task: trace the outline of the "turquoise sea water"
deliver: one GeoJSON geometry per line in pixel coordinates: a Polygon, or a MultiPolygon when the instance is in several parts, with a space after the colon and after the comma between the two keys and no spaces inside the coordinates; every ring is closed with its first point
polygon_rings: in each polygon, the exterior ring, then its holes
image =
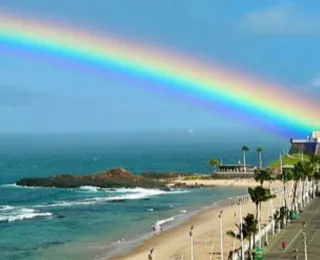
{"type": "MultiPolygon", "coordinates": [[[[0,259],[22,259],[27,260],[40,259],[53,260],[57,259],[84,260],[118,253],[120,247],[122,252],[129,249],[147,235],[150,228],[157,221],[170,223],[183,220],[191,212],[226,197],[244,194],[246,189],[216,188],[183,190],[179,189],[167,193],[157,190],[135,189],[99,190],[93,187],[84,187],[77,189],[32,188],[17,187],[13,183],[21,177],[32,176],[46,176],[56,173],[70,173],[79,174],[90,173],[116,166],[121,166],[136,173],[146,170],[171,170],[203,173],[208,171],[205,163],[210,156],[222,157],[225,162],[237,162],[241,157],[241,142],[223,142],[217,139],[208,139],[198,135],[191,138],[184,136],[162,136],[158,138],[142,136],[121,136],[123,137],[98,136],[42,136],[2,137],[0,152],[0,259]],[[126,198],[125,202],[109,203],[116,198],[126,198]]],[[[282,146],[277,143],[265,143],[265,162],[275,158],[282,146]]],[[[249,163],[256,163],[257,157],[256,153],[247,154],[249,163]]]]}

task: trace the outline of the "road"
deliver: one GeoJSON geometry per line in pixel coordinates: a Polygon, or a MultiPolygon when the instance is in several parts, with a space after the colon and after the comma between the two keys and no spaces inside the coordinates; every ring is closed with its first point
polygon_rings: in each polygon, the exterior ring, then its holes
{"type": "Polygon", "coordinates": [[[291,223],[275,238],[271,241],[268,247],[265,251],[265,260],[284,259],[294,259],[305,260],[304,245],[302,235],[304,233],[306,234],[307,244],[307,254],[308,260],[320,260],[320,198],[316,198],[311,204],[307,206],[302,214],[300,214],[299,218],[291,223]],[[282,250],[281,243],[283,241],[285,241],[287,245],[285,249],[286,250],[282,250]],[[298,253],[293,252],[298,248],[298,253]],[[298,258],[295,258],[297,254],[298,258]]]}

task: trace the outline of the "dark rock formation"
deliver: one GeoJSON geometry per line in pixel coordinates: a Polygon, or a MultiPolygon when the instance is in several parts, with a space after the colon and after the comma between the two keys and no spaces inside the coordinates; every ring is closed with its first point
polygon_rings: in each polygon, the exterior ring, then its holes
{"type": "Polygon", "coordinates": [[[175,183],[174,183],[173,187],[178,188],[201,188],[206,187],[204,188],[209,187],[215,187],[215,185],[207,185],[195,183],[196,184],[187,184],[184,182],[177,182],[175,183]]]}
{"type": "Polygon", "coordinates": [[[166,183],[157,180],[153,178],[149,178],[139,175],[135,175],[128,171],[122,168],[116,168],[108,170],[99,173],[87,175],[77,175],[65,174],[55,175],[51,177],[39,178],[24,178],[16,182],[17,185],[24,186],[54,187],[61,188],[77,188],[83,186],[93,186],[103,188],[122,188],[120,187],[131,188],[139,187],[146,188],[158,188],[166,190],[170,190],[166,187],[166,183]]]}
{"type": "Polygon", "coordinates": [[[147,172],[143,172],[141,175],[144,177],[145,177],[153,179],[158,179],[158,180],[162,179],[166,179],[171,180],[169,179],[174,179],[180,176],[181,177],[193,176],[195,175],[194,173],[172,172],[158,172],[151,171],[147,172]]]}

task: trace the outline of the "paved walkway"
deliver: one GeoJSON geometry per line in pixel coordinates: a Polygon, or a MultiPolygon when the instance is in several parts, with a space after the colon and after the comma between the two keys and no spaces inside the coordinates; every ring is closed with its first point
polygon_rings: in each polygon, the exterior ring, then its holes
{"type": "Polygon", "coordinates": [[[304,212],[300,214],[298,219],[292,222],[276,237],[271,241],[268,247],[265,251],[265,260],[284,259],[297,259],[301,260],[305,259],[304,250],[304,245],[302,237],[302,233],[306,233],[307,243],[308,260],[319,260],[320,258],[320,198],[316,198],[309,206],[305,208],[304,212]],[[285,241],[287,245],[285,249],[286,250],[282,250],[281,243],[283,241],[285,241]],[[293,252],[297,249],[298,253],[293,252]]]}

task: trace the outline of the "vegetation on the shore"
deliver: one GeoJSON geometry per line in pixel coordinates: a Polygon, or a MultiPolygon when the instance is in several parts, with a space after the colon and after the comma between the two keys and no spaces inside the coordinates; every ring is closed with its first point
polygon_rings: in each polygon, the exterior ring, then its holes
{"type": "MultiPolygon", "coordinates": [[[[281,156],[282,160],[282,164],[285,165],[293,165],[297,163],[302,159],[300,154],[282,154],[281,156]]],[[[276,160],[270,163],[269,163],[268,167],[274,168],[278,168],[282,165],[281,164],[280,158],[276,160]]],[[[305,161],[309,161],[311,156],[303,154],[303,160],[305,161]]]]}
{"type": "Polygon", "coordinates": [[[209,170],[211,173],[215,173],[217,169],[217,168],[220,164],[220,161],[219,160],[215,158],[211,158],[210,160],[209,158],[208,164],[209,170]]]}
{"type": "MultiPolygon", "coordinates": [[[[248,213],[246,217],[243,218],[242,228],[242,232],[243,238],[244,239],[249,241],[248,257],[250,260],[251,254],[251,240],[255,233],[256,235],[257,231],[257,221],[254,216],[253,214],[248,213]]],[[[236,225],[236,232],[232,230],[227,231],[226,234],[230,236],[239,240],[241,240],[241,227],[237,222],[236,225]]]]}

